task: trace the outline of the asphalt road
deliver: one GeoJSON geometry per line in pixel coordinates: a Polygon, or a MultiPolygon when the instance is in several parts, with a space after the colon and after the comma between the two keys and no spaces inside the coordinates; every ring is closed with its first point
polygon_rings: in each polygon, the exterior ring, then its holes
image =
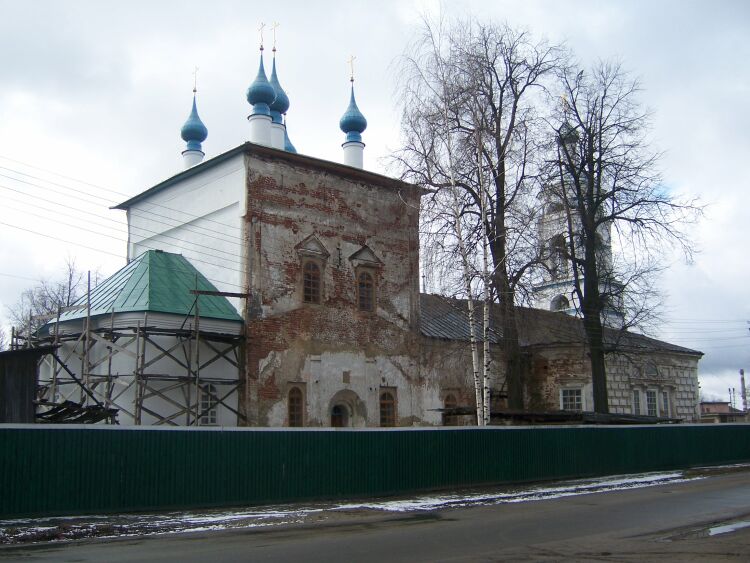
{"type": "Polygon", "coordinates": [[[750,561],[750,526],[719,535],[709,535],[711,527],[733,522],[750,524],[750,471],[738,471],[683,483],[521,503],[393,515],[345,514],[315,523],[210,533],[193,533],[110,540],[88,540],[69,543],[0,548],[0,561],[169,561],[217,563],[227,561],[339,561],[343,562],[458,561],[686,561],[750,561]]]}

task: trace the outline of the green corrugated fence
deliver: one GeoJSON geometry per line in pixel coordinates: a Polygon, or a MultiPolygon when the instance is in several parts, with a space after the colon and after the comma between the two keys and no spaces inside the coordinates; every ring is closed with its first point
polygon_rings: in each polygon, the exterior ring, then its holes
{"type": "Polygon", "coordinates": [[[644,472],[750,461],[750,424],[610,427],[514,427],[366,430],[318,429],[177,429],[36,425],[0,425],[0,518],[232,506],[324,499],[385,496],[433,489],[644,472]]]}

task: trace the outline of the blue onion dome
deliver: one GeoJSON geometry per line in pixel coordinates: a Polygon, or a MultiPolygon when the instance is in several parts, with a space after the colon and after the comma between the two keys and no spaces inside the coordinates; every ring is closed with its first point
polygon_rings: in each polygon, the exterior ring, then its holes
{"type": "Polygon", "coordinates": [[[286,113],[288,111],[290,104],[289,99],[279,82],[277,75],[275,60],[275,55],[273,59],[272,72],[270,82],[275,92],[275,98],[273,102],[270,106],[271,115],[274,122],[281,123],[281,115],[286,113]]]}
{"type": "Polygon", "coordinates": [[[201,143],[207,138],[208,132],[206,127],[201,120],[197,111],[195,92],[194,95],[191,113],[181,129],[181,137],[187,144],[187,150],[201,150],[201,143]]]}
{"type": "Polygon", "coordinates": [[[259,69],[255,80],[250,86],[247,91],[246,97],[248,102],[253,106],[253,113],[257,114],[270,115],[270,110],[269,106],[274,102],[276,96],[275,89],[268,80],[264,68],[262,50],[261,52],[259,69]]]}
{"type": "Polygon", "coordinates": [[[287,152],[293,153],[297,153],[296,149],[289,138],[287,130],[285,125],[284,130],[284,150],[287,152]]]}
{"type": "Polygon", "coordinates": [[[361,133],[367,128],[367,121],[357,106],[355,99],[353,85],[352,83],[350,101],[349,106],[340,120],[340,128],[346,135],[346,142],[362,142],[361,133]]]}

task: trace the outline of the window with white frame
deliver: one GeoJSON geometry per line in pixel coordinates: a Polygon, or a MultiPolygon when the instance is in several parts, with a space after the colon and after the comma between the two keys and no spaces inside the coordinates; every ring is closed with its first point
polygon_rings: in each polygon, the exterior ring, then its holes
{"type": "Polygon", "coordinates": [[[202,387],[200,397],[200,425],[217,425],[217,407],[218,403],[216,387],[212,384],[208,384],[202,387]]]}
{"type": "Polygon", "coordinates": [[[670,416],[670,407],[669,394],[666,390],[662,392],[662,416],[670,416]]]}
{"type": "Polygon", "coordinates": [[[632,399],[632,413],[637,415],[641,414],[641,403],[640,390],[634,388],[632,399]]]}
{"type": "Polygon", "coordinates": [[[658,416],[657,393],[655,390],[646,390],[646,398],[647,416],[658,416]]]}
{"type": "Polygon", "coordinates": [[[565,411],[575,411],[579,412],[583,410],[582,389],[578,388],[561,389],[561,408],[565,411]]]}

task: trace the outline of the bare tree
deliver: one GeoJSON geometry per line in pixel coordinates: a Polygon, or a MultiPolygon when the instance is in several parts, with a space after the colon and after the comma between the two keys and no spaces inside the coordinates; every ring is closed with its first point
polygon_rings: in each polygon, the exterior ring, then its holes
{"type": "Polygon", "coordinates": [[[689,258],[694,250],[682,227],[696,219],[700,209],[694,201],[678,201],[663,187],[658,168],[659,154],[652,150],[648,141],[649,115],[638,101],[639,83],[617,64],[601,62],[588,72],[568,67],[560,75],[562,94],[553,124],[555,132],[554,178],[548,189],[558,201],[565,220],[564,244],[560,249],[571,266],[575,301],[581,313],[590,356],[595,411],[605,413],[609,411],[606,385],[604,325],[615,324],[622,328],[642,323],[653,314],[653,280],[659,269],[660,252],[667,243],[679,246],[689,258]]]}
{"type": "MultiPolygon", "coordinates": [[[[526,294],[526,284],[532,267],[538,263],[538,246],[533,225],[536,211],[534,194],[539,176],[538,141],[541,137],[541,122],[537,114],[537,94],[557,67],[564,53],[561,48],[534,41],[529,34],[504,25],[489,24],[473,20],[461,21],[449,24],[424,20],[420,36],[404,57],[404,75],[402,80],[404,145],[395,158],[407,180],[436,189],[433,201],[425,201],[427,207],[440,198],[440,191],[453,186],[461,192],[461,216],[468,245],[481,257],[485,239],[490,259],[489,267],[490,298],[499,302],[502,313],[502,337],[509,407],[523,408],[522,367],[515,306],[526,294]],[[446,153],[445,137],[450,137],[451,154],[446,153]]],[[[445,225],[430,221],[429,215],[422,225],[428,241],[444,230],[445,225]]]]}
{"type": "MultiPolygon", "coordinates": [[[[28,338],[58,313],[59,308],[69,307],[79,298],[85,294],[87,283],[87,274],[76,267],[75,259],[68,257],[65,262],[64,269],[59,277],[51,279],[42,279],[34,286],[22,292],[21,296],[16,304],[8,308],[10,320],[16,328],[16,334],[23,338],[28,338]]],[[[91,280],[93,281],[99,276],[94,275],[91,280]]]]}

